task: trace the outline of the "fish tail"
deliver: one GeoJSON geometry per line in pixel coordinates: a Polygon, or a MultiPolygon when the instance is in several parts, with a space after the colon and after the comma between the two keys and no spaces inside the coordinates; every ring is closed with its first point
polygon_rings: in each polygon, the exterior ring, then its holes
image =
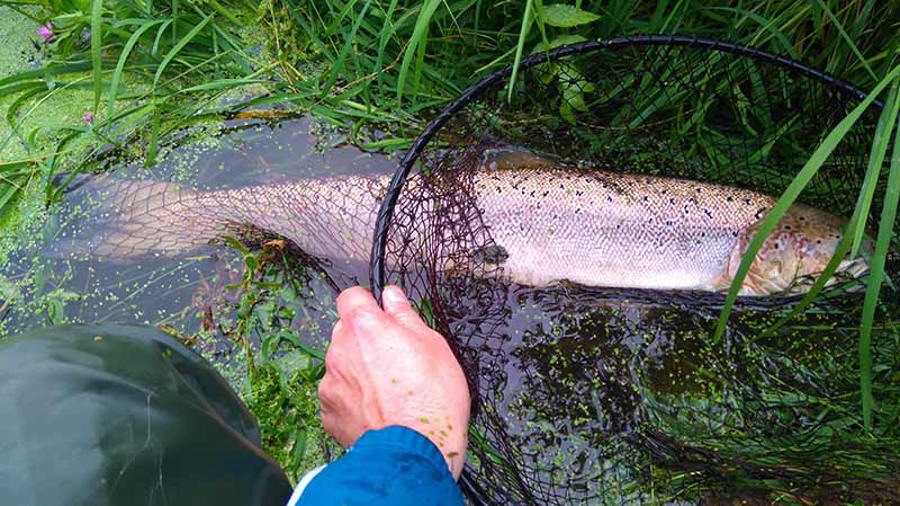
{"type": "Polygon", "coordinates": [[[65,254],[83,254],[110,259],[125,259],[149,255],[160,256],[173,256],[182,254],[205,244],[216,237],[218,222],[203,205],[199,192],[176,183],[113,178],[108,176],[80,176],[71,180],[72,185],[67,193],[68,221],[62,228],[62,237],[51,246],[51,254],[58,256],[65,254]]]}

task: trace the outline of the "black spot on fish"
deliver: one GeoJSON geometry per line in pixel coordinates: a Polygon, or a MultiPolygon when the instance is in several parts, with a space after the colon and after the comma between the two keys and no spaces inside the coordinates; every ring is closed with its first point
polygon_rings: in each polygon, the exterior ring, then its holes
{"type": "Polygon", "coordinates": [[[712,218],[712,214],[710,210],[708,209],[703,209],[704,215],[705,213],[707,217],[711,219],[712,218]]]}
{"type": "Polygon", "coordinates": [[[669,200],[670,204],[674,205],[676,202],[675,198],[670,198],[669,200]]]}
{"type": "Polygon", "coordinates": [[[642,200],[645,202],[648,202],[649,200],[648,196],[643,196],[642,200]]]}
{"type": "Polygon", "coordinates": [[[737,237],[739,236],[739,232],[736,230],[732,232],[733,237],[737,237]]]}
{"type": "Polygon", "coordinates": [[[734,200],[735,199],[731,196],[726,197],[726,199],[728,202],[733,202],[734,200]]]}
{"type": "Polygon", "coordinates": [[[706,237],[706,232],[701,232],[701,237],[706,237]]]}
{"type": "Polygon", "coordinates": [[[532,197],[535,197],[535,190],[532,190],[530,193],[531,198],[532,197]]]}
{"type": "Polygon", "coordinates": [[[751,199],[747,197],[743,198],[743,203],[747,205],[750,205],[751,203],[751,199]]]}
{"type": "MultiPolygon", "coordinates": [[[[612,202],[613,200],[611,196],[607,196],[607,200],[608,202],[612,202]]],[[[593,205],[593,202],[592,203],[593,205]]]]}
{"type": "Polygon", "coordinates": [[[545,197],[548,196],[549,192],[549,190],[545,191],[544,191],[542,195],[545,197]]]}
{"type": "Polygon", "coordinates": [[[490,245],[473,251],[471,255],[472,260],[478,263],[498,265],[501,264],[507,260],[509,256],[508,252],[502,246],[496,245],[490,245]]]}
{"type": "Polygon", "coordinates": [[[798,217],[799,221],[805,221],[805,216],[800,216],[798,217]]]}
{"type": "Polygon", "coordinates": [[[817,239],[819,240],[816,240],[817,245],[818,244],[822,244],[822,240],[821,239],[817,239]]]}
{"type": "Polygon", "coordinates": [[[792,227],[789,225],[784,225],[784,230],[788,230],[788,231],[792,230],[792,227]]]}
{"type": "Polygon", "coordinates": [[[575,190],[577,191],[575,193],[577,197],[583,196],[583,191],[579,190],[575,190]]]}
{"type": "Polygon", "coordinates": [[[673,222],[671,220],[667,220],[665,223],[666,225],[671,227],[672,225],[673,227],[673,222]]]}

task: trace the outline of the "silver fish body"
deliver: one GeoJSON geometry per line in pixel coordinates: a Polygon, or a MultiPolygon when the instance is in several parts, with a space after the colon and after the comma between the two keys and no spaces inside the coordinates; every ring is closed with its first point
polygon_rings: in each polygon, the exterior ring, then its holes
{"type": "MultiPolygon", "coordinates": [[[[502,251],[502,275],[515,283],[538,286],[564,281],[596,286],[723,291],[730,286],[742,254],[760,221],[775,202],[773,198],[748,190],[686,180],[565,168],[548,159],[518,153],[486,164],[472,174],[473,201],[493,241],[502,251]]],[[[107,187],[110,199],[106,211],[115,224],[91,243],[89,250],[101,256],[120,256],[138,253],[178,254],[247,225],[283,236],[313,256],[366,261],[369,257],[377,210],[390,178],[386,176],[342,176],[293,183],[201,192],[170,184],[141,181],[119,181],[107,187]]],[[[837,245],[844,221],[829,214],[800,204],[792,208],[757,257],[741,292],[746,295],[766,295],[796,289],[798,279],[821,272],[837,245]]],[[[857,276],[866,269],[865,261],[847,259],[841,269],[857,276]]],[[[412,177],[406,184],[413,190],[422,182],[412,177]]],[[[428,241],[426,237],[411,237],[415,241],[428,241]]]]}

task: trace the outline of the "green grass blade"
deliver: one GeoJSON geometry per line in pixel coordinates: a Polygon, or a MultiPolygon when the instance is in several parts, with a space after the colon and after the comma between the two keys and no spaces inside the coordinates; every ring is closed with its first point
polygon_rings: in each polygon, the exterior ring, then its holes
{"type": "Polygon", "coordinates": [[[268,83],[271,81],[264,79],[242,78],[230,78],[228,79],[220,79],[201,84],[194,86],[179,89],[176,93],[181,94],[191,93],[199,91],[222,90],[227,90],[246,85],[268,83]]]}
{"type": "Polygon", "coordinates": [[[150,138],[146,154],[145,166],[148,167],[153,165],[156,155],[158,151],[160,132],[161,121],[160,104],[154,104],[150,121],[151,125],[150,132],[150,138]]]}
{"type": "Polygon", "coordinates": [[[399,103],[402,98],[405,84],[411,63],[416,55],[419,44],[424,44],[423,38],[427,36],[427,28],[438,6],[441,4],[442,0],[426,0],[423,5],[418,17],[411,37],[409,43],[404,52],[398,77],[397,86],[397,102],[399,103]]]}
{"type": "Polygon", "coordinates": [[[243,24],[239,18],[230,10],[225,7],[220,3],[216,0],[207,0],[214,10],[239,27],[243,24]]]}
{"type": "MultiPolygon", "coordinates": [[[[363,20],[372,2],[368,0],[363,6],[362,10],[356,18],[350,32],[346,36],[346,41],[337,58],[333,64],[331,72],[328,79],[323,87],[321,96],[326,96],[339,77],[343,72],[344,62],[357,42],[356,35],[363,20]]],[[[354,4],[352,2],[348,5],[354,4]]]]}
{"type": "Polygon", "coordinates": [[[384,18],[384,23],[381,30],[379,38],[379,44],[375,62],[371,72],[381,72],[383,63],[385,61],[384,54],[386,47],[391,36],[395,34],[395,30],[393,22],[393,16],[399,0],[391,0],[384,18]]]}
{"type": "Polygon", "coordinates": [[[113,73],[109,90],[108,109],[107,117],[111,118],[113,114],[114,103],[117,97],[118,92],[118,88],[126,62],[134,47],[142,35],[148,30],[157,24],[163,23],[165,20],[156,20],[145,23],[141,26],[130,36],[125,45],[119,58],[115,69],[113,73]]]}
{"type": "Polygon", "coordinates": [[[153,81],[153,89],[157,87],[160,78],[168,65],[179,53],[211,20],[211,16],[207,16],[183,37],[179,41],[176,45],[172,47],[163,59],[155,73],[153,81]]]}
{"type": "Polygon", "coordinates": [[[418,46],[416,53],[415,64],[413,76],[413,90],[412,95],[414,106],[418,95],[422,74],[425,64],[426,45],[428,40],[430,29],[430,25],[426,25],[421,42],[418,46]]]}
{"type": "Polygon", "coordinates": [[[896,76],[900,75],[900,66],[893,69],[872,91],[863,101],[859,104],[828,134],[759,225],[759,229],[751,241],[742,259],[726,298],[713,336],[714,342],[722,338],[733,306],[751,265],[760,249],[785,213],[850,129],[873,101],[896,76]]]}
{"type": "Polygon", "coordinates": [[[869,160],[869,165],[863,187],[863,191],[860,192],[858,206],[862,205],[861,214],[861,224],[855,231],[851,251],[851,256],[857,256],[864,232],[866,223],[877,183],[888,147],[891,133],[900,110],[900,104],[897,100],[898,82],[895,80],[891,87],[883,112],[880,116],[877,125],[869,160]]]}
{"type": "MultiPolygon", "coordinates": [[[[874,253],[870,261],[870,273],[867,285],[861,321],[859,352],[861,403],[865,430],[872,430],[872,413],[875,403],[872,391],[872,331],[875,312],[884,275],[885,262],[890,245],[897,213],[898,201],[900,197],[900,128],[898,128],[894,140],[894,145],[884,202],[881,215],[874,253]]],[[[891,130],[887,130],[882,137],[890,138],[891,130]]],[[[894,84],[895,88],[900,79],[895,79],[894,84]]]]}
{"type": "Polygon", "coordinates": [[[100,102],[101,91],[102,67],[101,53],[102,49],[102,10],[103,0],[92,0],[91,7],[91,34],[90,45],[93,74],[94,102],[93,110],[97,112],[100,102]]]}
{"type": "Polygon", "coordinates": [[[525,43],[530,27],[532,20],[533,0],[526,0],[525,9],[523,14],[522,23],[517,43],[512,72],[509,82],[507,92],[507,100],[511,102],[519,65],[522,59],[525,43]]]}
{"type": "Polygon", "coordinates": [[[851,37],[848,35],[843,26],[830,9],[822,0],[816,0],[818,4],[824,11],[834,25],[838,30],[844,40],[869,74],[874,79],[878,78],[866,60],[851,37]]]}

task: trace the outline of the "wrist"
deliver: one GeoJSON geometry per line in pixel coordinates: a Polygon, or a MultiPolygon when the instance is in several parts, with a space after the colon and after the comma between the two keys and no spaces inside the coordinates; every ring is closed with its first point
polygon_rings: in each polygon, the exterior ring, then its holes
{"type": "Polygon", "coordinates": [[[414,454],[426,459],[436,468],[443,468],[448,470],[455,480],[459,477],[464,465],[465,457],[465,442],[453,444],[452,448],[447,446],[449,442],[443,440],[439,442],[451,449],[444,451],[438,443],[420,430],[406,425],[390,425],[381,428],[367,430],[354,444],[348,451],[355,452],[366,452],[375,451],[380,453],[401,451],[414,454]]]}
{"type": "Polygon", "coordinates": [[[421,418],[401,424],[406,427],[415,431],[429,440],[442,456],[454,479],[458,479],[464,466],[467,446],[467,426],[463,423],[452,423],[448,417],[440,418],[421,417],[421,418]]]}

